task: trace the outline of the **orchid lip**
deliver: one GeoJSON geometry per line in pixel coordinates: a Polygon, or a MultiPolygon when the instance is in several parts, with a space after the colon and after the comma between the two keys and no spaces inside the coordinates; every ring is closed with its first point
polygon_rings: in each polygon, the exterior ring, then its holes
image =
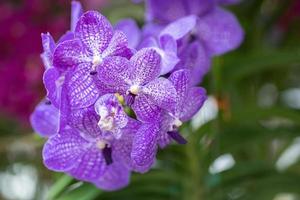
{"type": "Polygon", "coordinates": [[[104,149],[102,151],[103,156],[107,165],[109,165],[113,163],[112,154],[112,149],[110,146],[109,148],[107,144],[104,149]]]}
{"type": "Polygon", "coordinates": [[[178,131],[171,131],[167,132],[168,135],[179,144],[186,144],[187,142],[187,140],[183,137],[180,135],[178,131]]]}

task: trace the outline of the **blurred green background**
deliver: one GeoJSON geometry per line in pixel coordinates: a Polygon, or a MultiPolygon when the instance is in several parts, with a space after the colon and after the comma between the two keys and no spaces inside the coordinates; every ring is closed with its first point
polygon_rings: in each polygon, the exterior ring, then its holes
{"type": "MultiPolygon", "coordinates": [[[[53,199],[58,200],[134,200],[138,199],[149,200],[284,200],[300,200],[300,0],[244,0],[240,4],[229,8],[237,15],[246,33],[245,41],[240,48],[224,56],[215,58],[212,69],[202,84],[208,91],[209,97],[204,107],[189,124],[182,128],[183,135],[188,138],[188,144],[183,146],[174,144],[159,152],[156,165],[150,172],[143,175],[133,174],[131,184],[125,189],[115,192],[104,192],[87,183],[78,182],[65,175],[51,172],[44,167],[41,160],[41,151],[44,141],[32,132],[26,120],[20,120],[15,112],[8,112],[6,104],[2,103],[0,109],[1,116],[0,125],[0,199],[9,200],[53,199]]],[[[125,17],[133,17],[141,26],[143,22],[143,5],[135,5],[125,0],[112,0],[105,3],[96,0],[82,2],[85,8],[96,7],[113,22],[125,17]]],[[[58,1],[57,6],[50,3],[44,11],[49,15],[67,19],[70,14],[69,1],[58,1]]],[[[30,102],[32,106],[26,105],[29,111],[44,93],[41,86],[41,73],[39,71],[34,85],[28,88],[37,94],[30,102]]],[[[33,11],[23,5],[25,1],[4,1],[0,9],[11,3],[17,6],[17,10],[12,10],[12,18],[16,17],[18,11],[28,15],[33,11]]],[[[4,22],[8,19],[0,18],[2,33],[5,28],[4,22]]],[[[15,55],[5,54],[7,60],[16,59],[15,55]]],[[[0,75],[3,75],[4,62],[0,62],[0,75]]],[[[33,54],[38,57],[41,51],[39,46],[33,54]]],[[[53,33],[56,37],[65,30],[60,29],[53,33]]],[[[40,45],[39,36],[31,40],[40,45]]],[[[40,30],[45,31],[52,29],[45,25],[40,30]]],[[[42,65],[36,63],[35,67],[42,71],[42,65]]],[[[66,31],[69,25],[66,21],[64,27],[66,31]]],[[[27,73],[32,76],[32,67],[27,73]]],[[[12,108],[20,104],[13,102],[12,108]]],[[[36,21],[24,20],[30,24],[36,21]]],[[[2,97],[9,95],[2,92],[2,97]]],[[[2,45],[1,52],[6,48],[2,45]]],[[[47,22],[41,20],[42,24],[47,22]]],[[[17,95],[17,92],[10,95],[17,95]]]]}

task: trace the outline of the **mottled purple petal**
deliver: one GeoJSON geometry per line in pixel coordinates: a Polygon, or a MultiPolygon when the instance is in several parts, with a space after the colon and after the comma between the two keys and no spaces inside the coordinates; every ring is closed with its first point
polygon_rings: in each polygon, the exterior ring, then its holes
{"type": "Polygon", "coordinates": [[[53,106],[49,101],[45,100],[42,100],[37,106],[32,114],[31,113],[30,120],[31,124],[35,132],[39,134],[44,137],[48,137],[57,133],[58,131],[58,127],[59,113],[58,109],[53,106]]]}
{"type": "Polygon", "coordinates": [[[144,95],[142,94],[138,96],[137,96],[132,106],[132,108],[134,111],[136,115],[138,120],[145,122],[149,122],[158,121],[160,117],[162,110],[157,106],[148,98],[144,95]]]}
{"type": "Polygon", "coordinates": [[[158,125],[156,124],[145,124],[141,126],[141,127],[137,132],[134,137],[132,150],[131,157],[133,161],[133,164],[135,168],[134,170],[143,173],[149,170],[152,165],[154,162],[155,157],[157,149],[157,140],[159,129],[158,125]]]}
{"type": "Polygon", "coordinates": [[[128,185],[129,183],[130,176],[130,172],[123,163],[116,162],[109,165],[107,170],[106,171],[99,179],[94,182],[98,188],[108,191],[111,191],[120,189],[128,185]]]}
{"type": "Polygon", "coordinates": [[[106,48],[102,54],[103,57],[112,56],[121,56],[129,59],[132,55],[133,54],[131,50],[128,47],[128,42],[126,36],[123,32],[119,31],[115,31],[115,32],[110,42],[108,47],[106,48]]]}
{"type": "Polygon", "coordinates": [[[129,19],[123,19],[118,22],[117,23],[115,26],[115,30],[123,31],[122,32],[126,35],[128,40],[128,44],[130,48],[135,48],[138,46],[141,39],[141,32],[135,21],[133,19],[127,18],[129,19]]]}
{"type": "Polygon", "coordinates": [[[194,29],[195,25],[196,25],[197,17],[193,15],[191,15],[179,19],[169,24],[161,31],[160,36],[160,37],[164,35],[168,35],[172,36],[175,40],[181,39],[182,38],[194,29]]]}
{"type": "Polygon", "coordinates": [[[157,77],[158,77],[159,74],[161,69],[160,64],[160,55],[153,49],[149,48],[145,48],[140,50],[130,59],[131,64],[133,65],[133,69],[134,69],[131,73],[131,79],[134,85],[135,84],[141,84],[146,83],[152,80],[157,77]]]}
{"type": "Polygon", "coordinates": [[[71,4],[71,31],[73,32],[75,31],[76,25],[80,17],[83,13],[83,11],[81,3],[78,1],[72,1],[71,4]]]}
{"type": "Polygon", "coordinates": [[[84,133],[87,137],[94,138],[101,135],[101,131],[98,126],[97,124],[99,120],[99,117],[95,111],[93,106],[90,106],[90,107],[72,110],[71,113],[68,114],[69,121],[71,126],[78,129],[79,130],[84,133]]]}
{"type": "Polygon", "coordinates": [[[90,68],[88,64],[81,64],[73,71],[69,73],[67,78],[66,79],[67,89],[68,95],[70,102],[70,106],[75,109],[76,108],[82,108],[87,107],[93,104],[97,99],[99,95],[100,94],[96,85],[93,80],[93,79],[92,75],[90,75],[88,70],[90,68]]]}
{"type": "Polygon", "coordinates": [[[100,53],[104,51],[108,46],[113,34],[113,29],[109,21],[102,15],[96,11],[88,11],[83,14],[80,18],[77,24],[75,31],[75,36],[81,40],[87,49],[95,54],[95,53],[99,52],[100,53]]]}
{"type": "Polygon", "coordinates": [[[162,108],[170,111],[171,110],[175,108],[176,98],[176,91],[172,83],[167,79],[161,77],[150,82],[146,85],[143,88],[143,94],[147,95],[148,98],[156,105],[162,108]]]}
{"type": "Polygon", "coordinates": [[[186,100],[186,97],[188,90],[190,82],[190,78],[191,74],[189,70],[179,70],[174,72],[173,72],[169,78],[169,79],[172,83],[174,86],[176,90],[176,110],[175,112],[182,108],[183,105],[185,100],[186,100]]]}
{"type": "Polygon", "coordinates": [[[82,154],[83,155],[76,160],[76,164],[69,172],[72,176],[80,180],[87,181],[93,181],[97,180],[101,177],[100,176],[104,174],[107,168],[107,166],[102,154],[102,150],[98,149],[93,146],[89,147],[86,147],[86,148],[82,154]]]}
{"type": "Polygon", "coordinates": [[[132,69],[132,67],[127,59],[122,57],[107,57],[103,62],[98,68],[98,76],[99,80],[105,84],[116,87],[116,93],[118,89],[122,90],[118,92],[126,92],[128,86],[130,82],[130,77],[132,69]]]}
{"type": "Polygon", "coordinates": [[[55,50],[53,58],[53,63],[54,67],[58,68],[61,70],[66,70],[66,69],[78,66],[81,63],[88,62],[90,61],[86,52],[84,51],[82,46],[79,40],[68,40],[59,44],[55,50]]]}
{"type": "Polygon", "coordinates": [[[206,93],[205,89],[198,87],[194,87],[189,90],[187,95],[186,100],[183,105],[181,111],[179,112],[180,116],[180,120],[185,121],[187,121],[191,119],[199,110],[202,106],[206,99],[206,93]]]}
{"type": "Polygon", "coordinates": [[[65,171],[71,169],[77,162],[78,158],[82,156],[83,150],[83,146],[87,144],[85,140],[79,136],[79,133],[73,129],[63,129],[60,133],[55,135],[48,140],[45,144],[43,150],[43,156],[44,164],[50,169],[56,171],[65,171]]]}
{"type": "Polygon", "coordinates": [[[230,12],[224,10],[220,8],[217,8],[212,11],[199,19],[197,27],[198,27],[198,34],[200,38],[204,41],[206,47],[212,55],[219,55],[235,49],[240,45],[244,38],[244,34],[243,30],[235,16],[230,12]]]}
{"type": "Polygon", "coordinates": [[[41,34],[42,40],[43,49],[43,53],[41,55],[43,62],[44,65],[46,69],[52,67],[52,62],[54,50],[56,46],[55,42],[50,33],[45,33],[47,34],[41,34]]]}

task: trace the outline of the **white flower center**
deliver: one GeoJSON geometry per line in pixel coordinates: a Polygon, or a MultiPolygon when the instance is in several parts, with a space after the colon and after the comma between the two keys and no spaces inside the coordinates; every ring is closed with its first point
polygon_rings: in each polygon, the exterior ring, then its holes
{"type": "Polygon", "coordinates": [[[94,55],[93,58],[92,62],[94,66],[96,66],[100,64],[103,60],[101,56],[99,55],[94,55]]]}
{"type": "Polygon", "coordinates": [[[113,117],[109,116],[108,117],[102,118],[99,120],[98,125],[100,128],[101,129],[107,131],[112,131],[114,127],[114,121],[113,117]]]}
{"type": "Polygon", "coordinates": [[[177,127],[179,127],[183,124],[177,117],[174,121],[174,125],[177,127]]]}
{"type": "Polygon", "coordinates": [[[137,95],[139,93],[140,87],[137,85],[132,85],[129,90],[131,94],[137,95]]]}
{"type": "Polygon", "coordinates": [[[106,146],[107,142],[106,144],[106,141],[102,140],[100,140],[96,142],[96,147],[101,150],[103,150],[106,146]]]}

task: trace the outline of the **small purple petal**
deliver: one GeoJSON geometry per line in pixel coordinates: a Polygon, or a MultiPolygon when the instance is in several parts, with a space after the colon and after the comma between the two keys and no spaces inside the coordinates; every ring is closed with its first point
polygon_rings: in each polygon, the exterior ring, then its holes
{"type": "Polygon", "coordinates": [[[43,53],[41,55],[43,62],[44,65],[46,69],[47,69],[53,66],[52,65],[53,53],[56,46],[55,42],[51,35],[48,33],[44,34],[41,34],[42,40],[43,49],[43,53]]]}
{"type": "Polygon", "coordinates": [[[115,30],[118,30],[124,32],[127,37],[129,46],[131,48],[135,48],[139,45],[141,38],[141,32],[135,21],[132,19],[121,19],[115,26],[115,30]]]}
{"type": "Polygon", "coordinates": [[[60,94],[62,85],[64,81],[64,78],[60,74],[56,68],[49,68],[44,72],[43,79],[44,85],[46,89],[47,93],[47,97],[56,108],[59,108],[60,100],[60,94]]]}
{"type": "Polygon", "coordinates": [[[66,70],[66,69],[78,66],[81,63],[87,62],[89,61],[87,53],[83,51],[83,48],[79,40],[68,40],[59,44],[55,50],[53,57],[53,63],[54,67],[55,67],[62,70],[66,70]]]}
{"type": "Polygon", "coordinates": [[[62,42],[70,40],[74,40],[75,36],[73,32],[71,31],[67,31],[65,34],[60,37],[57,43],[58,44],[62,43],[62,42]]]}
{"type": "Polygon", "coordinates": [[[160,73],[161,75],[169,73],[176,65],[180,60],[179,59],[177,55],[177,44],[175,40],[169,35],[162,35],[164,36],[160,37],[160,44],[161,48],[158,48],[156,49],[159,54],[160,54],[161,58],[161,71],[160,73]]]}
{"type": "Polygon", "coordinates": [[[145,124],[141,126],[141,127],[137,132],[134,137],[132,150],[131,155],[131,157],[133,161],[134,170],[143,173],[149,170],[152,165],[154,162],[155,157],[157,149],[157,138],[159,130],[159,129],[158,125],[154,124],[145,124]]]}
{"type": "Polygon", "coordinates": [[[45,144],[43,150],[43,157],[44,163],[47,167],[48,168],[55,171],[65,171],[71,169],[75,164],[76,166],[77,159],[81,156],[83,152],[83,148],[82,147],[86,144],[87,144],[85,140],[84,140],[80,137],[78,132],[73,129],[64,129],[64,130],[50,138],[49,139],[45,144]]]}
{"type": "Polygon", "coordinates": [[[181,111],[179,112],[180,116],[180,120],[185,121],[187,121],[191,119],[199,110],[202,106],[206,99],[206,91],[202,88],[198,87],[194,87],[189,90],[187,95],[186,100],[183,105],[181,111]]]}
{"type": "Polygon", "coordinates": [[[224,10],[220,8],[217,8],[212,11],[199,19],[197,27],[198,27],[198,34],[200,38],[204,41],[206,47],[212,55],[220,55],[239,47],[244,38],[244,34],[243,30],[235,16],[230,12],[224,10]]]}
{"type": "Polygon", "coordinates": [[[90,52],[97,53],[97,52],[102,53],[108,46],[113,34],[113,29],[109,21],[102,15],[96,11],[88,11],[83,14],[80,18],[77,24],[75,31],[75,37],[80,39],[83,43],[85,46],[90,52]]]}
{"type": "Polygon", "coordinates": [[[73,32],[75,31],[76,25],[80,17],[83,13],[83,11],[81,3],[78,1],[72,1],[71,4],[71,31],[73,32]]]}
{"type": "Polygon", "coordinates": [[[176,91],[172,83],[167,79],[161,77],[150,82],[146,85],[143,88],[143,94],[146,94],[149,99],[156,105],[162,108],[170,111],[175,108],[176,98],[176,91]]]}
{"type": "Polygon", "coordinates": [[[182,58],[181,62],[175,67],[176,70],[184,68],[185,69],[187,69],[191,71],[191,78],[190,76],[191,81],[191,85],[198,85],[202,80],[205,74],[209,71],[211,63],[211,59],[210,57],[203,46],[199,41],[194,41],[196,42],[191,43],[187,48],[183,50],[183,52],[180,57],[182,58]]]}
{"type": "Polygon", "coordinates": [[[169,24],[161,31],[160,36],[160,37],[164,35],[168,35],[172,36],[175,40],[178,40],[182,38],[186,35],[193,30],[196,25],[197,17],[193,15],[191,15],[179,19],[169,24]]]}
{"type": "Polygon", "coordinates": [[[32,114],[31,113],[30,120],[31,124],[35,132],[39,134],[44,137],[48,137],[57,133],[58,131],[58,126],[59,114],[58,109],[54,107],[51,103],[49,104],[47,100],[42,100],[37,106],[32,114]]]}
{"type": "Polygon", "coordinates": [[[135,84],[143,84],[148,82],[159,76],[160,70],[161,70],[160,65],[160,59],[161,61],[159,54],[153,49],[149,48],[145,48],[140,50],[129,60],[132,64],[134,69],[131,74],[131,79],[134,85],[135,84]]]}

